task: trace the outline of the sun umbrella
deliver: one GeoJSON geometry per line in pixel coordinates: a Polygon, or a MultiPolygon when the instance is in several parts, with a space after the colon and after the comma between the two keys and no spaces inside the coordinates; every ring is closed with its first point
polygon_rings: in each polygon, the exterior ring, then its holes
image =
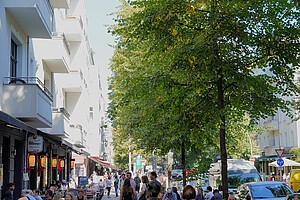
{"type": "MultiPolygon", "coordinates": [[[[284,165],[282,166],[300,166],[300,163],[297,162],[286,158],[282,158],[284,162],[284,165]]],[[[273,161],[275,162],[272,162],[268,164],[269,166],[278,167],[277,161],[273,161]]]]}

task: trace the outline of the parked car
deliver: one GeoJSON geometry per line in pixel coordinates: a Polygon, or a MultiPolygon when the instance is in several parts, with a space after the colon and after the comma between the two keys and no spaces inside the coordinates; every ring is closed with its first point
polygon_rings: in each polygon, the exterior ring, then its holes
{"type": "Polygon", "coordinates": [[[271,199],[278,200],[285,200],[287,196],[293,194],[292,190],[287,184],[283,182],[270,181],[267,181],[263,182],[254,182],[246,183],[238,187],[237,192],[238,199],[254,200],[261,199],[267,200],[271,199]]]}
{"type": "Polygon", "coordinates": [[[300,169],[293,169],[292,168],[291,173],[289,181],[289,185],[295,193],[296,192],[300,192],[300,169]]]}
{"type": "Polygon", "coordinates": [[[300,193],[293,193],[295,194],[288,195],[286,198],[286,200],[299,200],[300,198],[300,193]]]}
{"type": "Polygon", "coordinates": [[[172,170],[172,179],[182,178],[183,177],[182,172],[184,170],[180,169],[176,169],[172,170]]]}

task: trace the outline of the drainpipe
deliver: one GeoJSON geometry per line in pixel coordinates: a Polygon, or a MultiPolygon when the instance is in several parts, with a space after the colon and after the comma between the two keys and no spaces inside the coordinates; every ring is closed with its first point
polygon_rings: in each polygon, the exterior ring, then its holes
{"type": "MultiPolygon", "coordinates": [[[[23,174],[26,174],[27,173],[26,169],[27,171],[27,161],[26,163],[27,159],[27,151],[28,135],[28,131],[26,131],[25,136],[25,140],[24,155],[25,161],[24,163],[24,167],[23,172],[24,170],[23,174]]],[[[24,184],[23,182],[24,187],[22,188],[28,188],[28,181],[24,179],[24,175],[23,177],[23,180],[24,184]]]]}
{"type": "Polygon", "coordinates": [[[26,68],[27,72],[26,71],[27,75],[26,73],[27,81],[26,81],[28,84],[29,70],[29,36],[27,36],[27,48],[26,46],[27,50],[27,63],[25,64],[27,64],[26,68]]]}

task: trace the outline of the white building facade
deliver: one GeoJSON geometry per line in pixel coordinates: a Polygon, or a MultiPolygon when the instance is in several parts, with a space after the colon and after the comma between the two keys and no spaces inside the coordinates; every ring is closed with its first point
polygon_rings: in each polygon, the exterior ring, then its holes
{"type": "MultiPolygon", "coordinates": [[[[268,175],[272,173],[278,174],[278,169],[274,167],[269,167],[268,164],[278,159],[278,156],[276,152],[279,149],[284,151],[282,156],[291,159],[292,159],[296,156],[290,153],[291,148],[299,148],[300,146],[299,136],[300,128],[300,120],[294,121],[284,113],[278,109],[277,115],[271,117],[271,116],[264,120],[260,120],[258,125],[266,128],[263,134],[258,134],[257,137],[258,144],[262,152],[261,156],[257,160],[259,163],[260,168],[260,172],[268,175]]],[[[291,168],[288,167],[284,167],[284,172],[287,175],[291,168]]]]}
{"type": "Polygon", "coordinates": [[[43,190],[54,180],[69,180],[78,176],[84,176],[89,175],[89,155],[100,156],[100,145],[101,118],[104,114],[104,101],[103,101],[99,67],[95,65],[87,34],[86,0],[2,0],[0,4],[0,77],[2,81],[0,87],[0,168],[4,173],[0,184],[5,192],[7,183],[14,182],[18,186],[15,191],[17,198],[22,188],[39,188],[43,190]],[[32,145],[40,147],[32,150],[32,145]]]}

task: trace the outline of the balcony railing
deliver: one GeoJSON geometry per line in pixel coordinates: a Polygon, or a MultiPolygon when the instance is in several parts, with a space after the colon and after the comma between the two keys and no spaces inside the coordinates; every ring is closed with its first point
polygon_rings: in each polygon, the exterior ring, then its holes
{"type": "Polygon", "coordinates": [[[62,108],[52,108],[52,112],[61,113],[63,113],[66,118],[67,116],[67,119],[70,119],[70,114],[69,113],[65,108],[61,107],[62,108]]]}
{"type": "Polygon", "coordinates": [[[65,34],[62,32],[53,32],[52,34],[52,38],[62,38],[64,45],[69,55],[71,54],[70,46],[69,43],[66,38],[65,34]]]}
{"type": "Polygon", "coordinates": [[[37,85],[46,95],[49,99],[53,100],[53,96],[49,89],[46,87],[38,77],[4,77],[3,82],[4,85],[15,84],[20,84],[33,85],[37,85]]]}

